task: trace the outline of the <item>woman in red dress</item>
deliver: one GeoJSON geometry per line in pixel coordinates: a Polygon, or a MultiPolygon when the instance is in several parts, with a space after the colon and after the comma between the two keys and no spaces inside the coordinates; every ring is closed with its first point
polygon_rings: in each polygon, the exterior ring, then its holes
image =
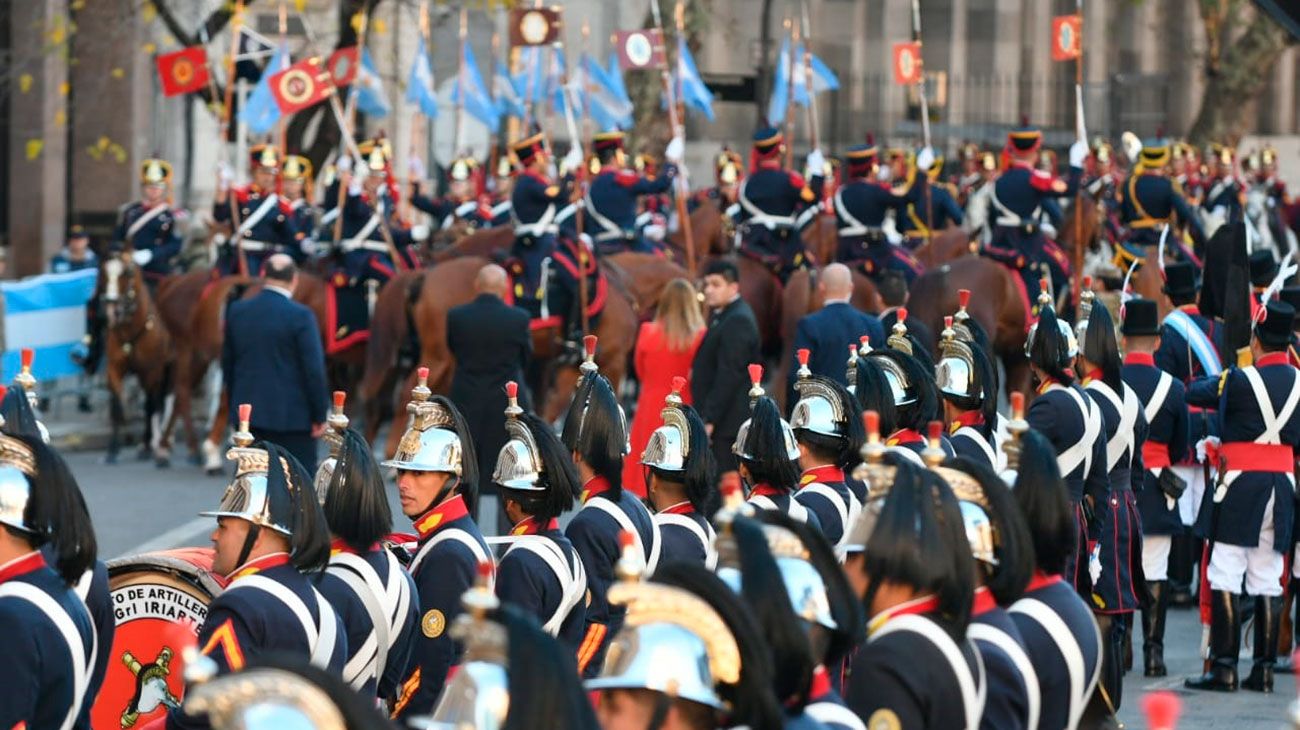
{"type": "MultiPolygon", "coordinates": [[[[640,458],[652,432],[662,423],[660,414],[674,377],[679,376],[689,379],[692,361],[705,331],[705,325],[694,288],[687,280],[678,278],[669,283],[661,296],[654,320],[641,325],[636,342],[633,367],[641,385],[630,433],[631,453],[624,461],[623,486],[643,498],[647,492],[640,458]]],[[[684,401],[690,403],[689,386],[681,394],[684,401]]]]}

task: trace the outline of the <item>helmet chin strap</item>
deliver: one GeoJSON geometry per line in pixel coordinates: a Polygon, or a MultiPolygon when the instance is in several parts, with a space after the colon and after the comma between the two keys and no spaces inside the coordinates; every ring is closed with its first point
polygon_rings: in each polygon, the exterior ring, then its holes
{"type": "Polygon", "coordinates": [[[663,725],[666,720],[672,702],[668,695],[661,693],[656,693],[656,699],[653,713],[647,726],[647,730],[659,730],[663,725]]]}
{"type": "Polygon", "coordinates": [[[236,570],[245,564],[260,534],[261,527],[255,523],[249,522],[250,526],[242,547],[234,567],[236,570]]]}
{"type": "Polygon", "coordinates": [[[444,484],[443,488],[439,491],[419,514],[424,514],[438,506],[454,495],[460,483],[460,477],[453,474],[444,484]]]}

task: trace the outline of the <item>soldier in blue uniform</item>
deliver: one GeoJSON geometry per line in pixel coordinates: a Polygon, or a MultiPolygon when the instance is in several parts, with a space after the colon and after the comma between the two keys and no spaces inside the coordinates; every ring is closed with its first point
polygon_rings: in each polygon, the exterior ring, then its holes
{"type": "Polygon", "coordinates": [[[1025,415],[1029,425],[1044,436],[1056,450],[1059,470],[1063,477],[1075,511],[1074,549],[1062,572],[1081,595],[1091,601],[1092,587],[1089,572],[1089,526],[1095,510],[1103,509],[1109,504],[1110,486],[1106,461],[1106,446],[1100,409],[1083,393],[1071,368],[1078,349],[1071,327],[1057,319],[1045,291],[1040,301],[1039,321],[1031,328],[1026,344],[1030,365],[1037,383],[1037,394],[1025,415]]]}
{"type": "Polygon", "coordinates": [[[5,435],[0,435],[0,493],[5,495],[0,513],[0,628],[6,637],[6,660],[0,668],[0,725],[11,728],[90,728],[90,711],[103,673],[97,668],[94,621],[74,587],[96,566],[96,540],[84,500],[68,467],[58,455],[38,437],[5,435]]]}
{"type": "Polygon", "coordinates": [[[972,335],[972,327],[979,327],[967,318],[963,323],[954,324],[954,317],[946,317],[940,343],[940,359],[935,368],[935,380],[943,406],[943,415],[948,437],[955,454],[996,470],[1000,463],[995,442],[997,418],[997,375],[983,347],[972,335]]]}
{"type": "Polygon", "coordinates": [[[716,489],[718,474],[703,420],[692,406],[683,403],[681,394],[686,385],[685,378],[677,377],[661,411],[663,424],[652,432],[641,457],[641,463],[646,469],[646,492],[655,512],[654,519],[659,528],[663,545],[660,557],[660,565],[681,561],[699,564],[711,570],[716,565],[715,532],[708,519],[717,508],[718,496],[716,489]]]}
{"type": "Polygon", "coordinates": [[[914,157],[909,154],[907,161],[907,179],[910,188],[916,188],[916,178],[924,176],[926,184],[914,198],[908,202],[905,208],[897,213],[897,229],[905,238],[905,248],[915,250],[929,241],[934,234],[954,225],[961,226],[965,215],[956,202],[956,187],[942,180],[943,156],[935,154],[928,170],[920,172],[917,164],[921,158],[919,153],[914,157]]]}
{"type": "Polygon", "coordinates": [[[1104,467],[1109,483],[1109,499],[1093,505],[1096,519],[1089,524],[1090,569],[1092,576],[1091,599],[1105,643],[1101,681],[1111,712],[1118,711],[1122,701],[1125,638],[1135,610],[1140,602],[1136,587],[1141,585],[1141,523],[1134,491],[1142,489],[1145,477],[1141,453],[1149,430],[1140,399],[1123,381],[1121,360],[1113,321],[1107,309],[1099,304],[1091,307],[1076,368],[1082,379],[1083,389],[1102,416],[1103,427],[1099,438],[1104,444],[1104,467]]]}
{"type": "MultiPolygon", "coordinates": [[[[447,171],[448,191],[445,196],[435,199],[424,194],[419,183],[413,184],[411,202],[413,207],[430,215],[436,228],[440,230],[450,229],[458,221],[465,221],[469,232],[505,223],[507,220],[498,220],[488,197],[484,193],[483,171],[474,157],[461,157],[452,161],[447,171]]],[[[417,158],[411,158],[412,175],[418,180],[424,177],[423,163],[417,158]]]]}
{"type": "Polygon", "coordinates": [[[681,140],[674,139],[669,145],[667,163],[657,176],[643,176],[625,166],[624,133],[616,130],[597,134],[593,137],[593,145],[600,167],[591,180],[584,197],[585,213],[584,218],[585,232],[592,237],[599,253],[610,254],[628,251],[643,253],[655,253],[657,248],[643,237],[637,227],[638,203],[642,196],[660,195],[668,192],[678,171],[674,160],[682,155],[681,140]]]}
{"type": "Polygon", "coordinates": [[[970,552],[976,564],[976,584],[971,622],[966,634],[980,653],[988,678],[988,691],[980,728],[1037,728],[1042,713],[1040,689],[1035,668],[1027,653],[1027,645],[1008,609],[1021,598],[1033,571],[1032,540],[1007,484],[991,469],[976,461],[960,458],[944,462],[937,470],[952,487],[958,498],[970,552]]]}
{"type": "Polygon", "coordinates": [[[774,401],[765,395],[761,385],[762,367],[754,363],[748,367],[752,384],[748,392],[750,400],[750,418],[741,424],[732,447],[732,452],[738,463],[739,474],[746,491],[747,502],[757,509],[781,511],[800,521],[811,522],[820,530],[821,526],[817,514],[795,499],[795,494],[799,487],[799,449],[791,426],[782,418],[774,401]]]}
{"type": "Polygon", "coordinates": [[[1168,139],[1154,138],[1144,144],[1138,161],[1120,191],[1120,219],[1129,233],[1116,253],[1116,264],[1126,271],[1134,259],[1145,259],[1155,254],[1165,228],[1171,228],[1166,243],[1166,250],[1185,259],[1189,256],[1181,242],[1182,238],[1175,224],[1187,227],[1198,249],[1203,246],[1206,238],[1200,219],[1169,177],[1166,167],[1172,154],[1168,139]]]}
{"type": "MultiPolygon", "coordinates": [[[[398,193],[391,177],[391,154],[384,140],[372,140],[357,147],[364,157],[362,163],[364,176],[359,179],[351,170],[351,157],[341,159],[339,184],[346,186],[346,198],[342,207],[341,240],[335,242],[336,254],[340,256],[344,274],[352,285],[373,281],[383,284],[401,268],[411,269],[419,266],[415,244],[428,239],[429,229],[421,223],[408,229],[400,225],[398,193]],[[401,257],[401,262],[394,261],[394,255],[401,257]]],[[[327,192],[327,198],[338,199],[327,192]]]]}
{"type": "Polygon", "coordinates": [[[581,556],[588,580],[588,597],[585,632],[578,650],[578,666],[584,677],[594,677],[601,670],[609,643],[623,625],[625,608],[608,601],[608,592],[615,579],[615,565],[620,555],[620,534],[629,533],[640,559],[651,574],[658,565],[662,549],[662,541],[658,525],[634,493],[623,488],[621,481],[627,448],[627,427],[621,408],[608,380],[597,371],[594,359],[590,358],[582,365],[582,375],[566,417],[561,440],[573,457],[582,484],[581,507],[567,527],[565,534],[581,556]]]}
{"type": "Polygon", "coordinates": [[[803,176],[783,168],[781,159],[785,149],[782,132],[775,128],[762,128],[755,133],[751,158],[751,172],[741,184],[738,194],[739,209],[734,217],[740,238],[740,250],[770,267],[784,282],[795,269],[810,267],[810,263],[796,224],[796,217],[806,208],[820,201],[823,178],[824,155],[816,149],[809,154],[806,163],[813,176],[807,182],[803,176]]]}
{"type": "Polygon", "coordinates": [[[688,202],[688,209],[691,213],[698,207],[706,202],[714,204],[724,213],[735,204],[740,184],[744,176],[744,164],[740,154],[725,146],[713,160],[713,167],[715,179],[714,185],[697,191],[693,194],[688,202]]]}
{"type": "MultiPolygon", "coordinates": [[[[935,367],[928,353],[916,338],[907,332],[907,309],[900,308],[885,347],[867,352],[865,357],[879,366],[892,399],[895,412],[891,430],[886,429],[886,445],[890,450],[918,465],[922,464],[921,453],[927,445],[926,433],[931,423],[942,419],[940,396],[934,375],[935,367]]],[[[954,455],[953,446],[945,436],[939,435],[940,445],[947,455],[954,455]]]]}
{"type": "Polygon", "coordinates": [[[1257,691],[1272,692],[1280,616],[1284,552],[1291,548],[1293,527],[1295,450],[1300,441],[1300,372],[1290,363],[1287,350],[1291,341],[1295,310],[1285,302],[1269,301],[1250,341],[1254,365],[1239,364],[1216,379],[1204,378],[1187,389],[1187,402],[1205,407],[1218,403],[1222,443],[1214,457],[1219,476],[1198,517],[1197,531],[1212,543],[1207,575],[1211,591],[1210,668],[1204,676],[1187,680],[1188,688],[1235,692],[1238,686],[1237,661],[1241,637],[1240,590],[1244,582],[1246,595],[1254,598],[1254,664],[1250,675],[1240,686],[1257,691]]]}
{"type": "Polygon", "coordinates": [[[1033,169],[1042,141],[1041,129],[1025,124],[1009,133],[1005,151],[1010,165],[996,178],[989,203],[991,234],[981,253],[1020,271],[1030,302],[1036,302],[1044,265],[1050,275],[1053,291],[1060,291],[1068,284],[1067,263],[1056,249],[1049,247],[1049,243],[1041,228],[1041,217],[1045,206],[1052,204],[1056,198],[1073,196],[1077,189],[1087,153],[1087,144],[1078,140],[1071,146],[1069,155],[1070,171],[1065,181],[1050,172],[1033,169]]]}
{"type": "Polygon", "coordinates": [[[1204,212],[1224,223],[1240,223],[1244,217],[1244,190],[1234,168],[1235,150],[1230,146],[1216,143],[1212,143],[1206,151],[1205,159],[1207,167],[1207,174],[1201,185],[1204,192],[1201,202],[1201,207],[1204,212]]]}
{"type": "Polygon", "coordinates": [[[1172,465],[1182,460],[1188,448],[1188,414],[1183,383],[1172,375],[1157,368],[1154,355],[1160,336],[1157,306],[1151,299],[1130,299],[1125,305],[1123,328],[1125,359],[1122,373],[1125,384],[1139,397],[1148,427],[1148,436],[1142,448],[1143,480],[1137,499],[1143,535],[1141,554],[1146,596],[1142,613],[1143,633],[1144,675],[1150,677],[1165,676],[1167,672],[1163,656],[1165,621],[1168,604],[1168,569],[1173,536],[1184,532],[1177,503],[1187,485],[1173,470],[1172,465]]]}
{"type": "MultiPolygon", "coordinates": [[[[346,631],[330,603],[317,591],[309,574],[321,573],[329,560],[329,533],[309,475],[293,457],[272,442],[255,442],[248,430],[248,406],[241,406],[240,424],[227,457],[236,462],[236,474],[216,511],[200,513],[218,519],[212,538],[215,550],[211,572],[227,577],[226,589],[210,604],[197,638],[201,652],[215,663],[218,675],[236,672],[269,656],[280,654],[310,661],[314,666],[341,674],[348,652],[346,631]]],[[[184,709],[172,709],[165,720],[168,728],[208,727],[206,717],[189,715],[184,709]]]]}
{"type": "Polygon", "coordinates": [[[292,251],[298,244],[290,204],[276,193],[282,156],[274,145],[262,144],[250,149],[250,165],[253,177],[252,185],[230,190],[228,174],[225,170],[213,204],[213,217],[216,222],[232,225],[233,229],[229,240],[223,244],[214,267],[221,275],[237,275],[260,276],[263,262],[274,253],[292,251]],[[232,210],[237,210],[237,220],[232,219],[232,210]]]}
{"type": "Polygon", "coordinates": [[[524,413],[517,400],[518,385],[512,382],[506,385],[509,398],[505,427],[510,437],[499,453],[492,480],[498,486],[506,515],[515,526],[510,530],[508,548],[498,563],[496,593],[503,602],[517,606],[536,618],[547,634],[557,637],[566,650],[575,656],[585,632],[587,577],[580,555],[558,526],[559,515],[572,508],[579,489],[578,476],[568,454],[550,426],[534,415],[524,413]]]}
{"type": "Polygon", "coordinates": [[[380,465],[397,469],[397,485],[403,513],[410,519],[419,539],[416,553],[407,567],[414,580],[419,598],[419,629],[408,670],[392,713],[397,720],[429,714],[442,691],[450,669],[459,662],[463,648],[449,630],[462,610],[460,598],[474,584],[481,565],[492,563],[492,554],[473,518],[478,494],[477,459],[464,417],[446,397],[432,395],[426,384],[427,372],[423,367],[407,408],[411,420],[392,459],[380,465]]]}
{"type": "Polygon", "coordinates": [[[809,351],[799,350],[801,364],[795,388],[800,395],[792,410],[790,422],[798,447],[798,461],[802,471],[794,500],[816,515],[823,535],[831,546],[842,547],[851,528],[861,510],[861,502],[855,493],[859,490],[849,488],[850,477],[846,474],[858,463],[864,436],[856,402],[844,386],[829,377],[813,376],[807,366],[809,351]]]}
{"type": "Polygon", "coordinates": [[[290,209],[290,221],[294,234],[294,244],[285,251],[301,266],[317,252],[317,230],[320,213],[312,202],[312,192],[313,168],[309,159],[301,155],[287,155],[281,171],[281,184],[282,194],[290,209]]]}
{"type": "MultiPolygon", "coordinates": [[[[573,321],[572,312],[579,289],[576,275],[577,269],[558,264],[559,252],[556,219],[558,208],[568,203],[568,178],[558,185],[547,175],[548,155],[544,147],[543,135],[539,133],[512,144],[512,150],[519,160],[521,168],[516,177],[511,196],[511,215],[515,231],[515,238],[510,251],[512,262],[508,267],[514,280],[514,303],[528,310],[532,317],[537,318],[548,312],[567,323],[573,321]]],[[[565,165],[571,169],[580,162],[581,150],[575,147],[566,158],[565,165]]],[[[560,331],[567,333],[567,326],[560,331]]]]}
{"type": "Polygon", "coordinates": [[[173,260],[181,251],[182,239],[177,212],[171,207],[170,192],[172,169],[169,163],[160,159],[146,159],[141,166],[142,199],[122,208],[112,239],[113,245],[133,249],[135,262],[142,267],[147,280],[155,284],[163,277],[173,272],[173,260]]]}
{"type": "Polygon", "coordinates": [[[1076,729],[1098,682],[1102,651],[1101,638],[1093,613],[1070,582],[1069,571],[1076,554],[1076,505],[1061,476],[1057,447],[1042,434],[1030,429],[1013,441],[1008,439],[1006,446],[1017,445],[1016,450],[1007,449],[1008,466],[1018,471],[1012,494],[1028,528],[1034,559],[1034,572],[1020,599],[1010,607],[1011,616],[1024,640],[1024,646],[1036,673],[1041,700],[1038,730],[1076,729]]]}
{"type": "Polygon", "coordinates": [[[875,434],[876,447],[866,463],[870,483],[885,485],[865,506],[863,516],[852,529],[844,568],[854,594],[860,596],[867,616],[867,637],[862,649],[853,656],[843,695],[849,707],[871,728],[977,728],[984,711],[985,676],[975,646],[966,638],[974,599],[974,571],[959,505],[950,486],[935,473],[912,463],[908,458],[884,453],[875,434]]]}
{"type": "Polygon", "coordinates": [[[882,227],[886,215],[891,209],[901,216],[909,204],[919,199],[926,191],[926,177],[916,176],[904,193],[895,193],[888,184],[878,178],[878,148],[869,140],[867,144],[851,146],[845,153],[847,182],[836,190],[833,200],[839,238],[836,251],[836,261],[861,269],[869,277],[876,280],[886,271],[897,271],[910,283],[922,272],[921,267],[907,250],[892,243],[887,239],[882,227]]]}
{"type": "Polygon", "coordinates": [[[418,629],[415,584],[396,558],[381,542],[392,532],[392,519],[384,482],[366,441],[356,432],[348,428],[340,406],[329,420],[334,427],[328,435],[333,455],[317,470],[317,491],[332,538],[329,566],[317,587],[339,614],[346,631],[349,651],[341,678],[366,698],[393,699],[401,681],[405,676],[418,629]]]}

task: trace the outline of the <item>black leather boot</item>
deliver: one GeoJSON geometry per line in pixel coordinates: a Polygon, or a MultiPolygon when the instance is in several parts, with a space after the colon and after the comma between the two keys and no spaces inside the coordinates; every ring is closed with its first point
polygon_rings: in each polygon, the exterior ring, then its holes
{"type": "Polygon", "coordinates": [[[1166,589],[1168,595],[1167,602],[1176,607],[1189,607],[1195,604],[1192,594],[1191,586],[1196,577],[1193,570],[1193,564],[1199,555],[1194,553],[1194,537],[1188,534],[1179,534],[1172,537],[1171,549],[1168,566],[1168,585],[1166,589]]]}
{"type": "Polygon", "coordinates": [[[1237,661],[1240,648],[1241,626],[1237,594],[1224,591],[1213,591],[1211,596],[1210,665],[1207,671],[1199,677],[1188,678],[1184,685],[1190,689],[1229,692],[1238,690],[1237,661]]]}
{"type": "Polygon", "coordinates": [[[1286,656],[1281,656],[1274,667],[1274,673],[1292,674],[1296,671],[1291,652],[1300,649],[1300,592],[1300,580],[1293,577],[1290,580],[1289,592],[1290,596],[1289,602],[1284,602],[1283,609],[1285,611],[1293,607],[1292,622],[1293,645],[1288,651],[1286,656]]]}
{"type": "Polygon", "coordinates": [[[1168,606],[1169,586],[1168,581],[1147,581],[1148,607],[1142,611],[1143,629],[1144,677],[1162,677],[1168,675],[1163,656],[1163,650],[1166,616],[1168,606]]]}
{"type": "Polygon", "coordinates": [[[1241,684],[1242,688],[1270,694],[1273,690],[1273,677],[1277,656],[1277,645],[1281,614],[1282,598],[1258,596],[1255,600],[1254,633],[1254,660],[1250,675],[1241,684]]]}

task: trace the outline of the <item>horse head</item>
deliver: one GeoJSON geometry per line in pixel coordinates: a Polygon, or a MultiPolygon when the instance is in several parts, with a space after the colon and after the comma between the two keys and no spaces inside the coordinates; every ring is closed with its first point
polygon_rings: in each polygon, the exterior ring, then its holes
{"type": "Polygon", "coordinates": [[[103,283],[102,297],[105,305],[105,311],[110,327],[131,320],[137,308],[137,268],[132,257],[133,251],[128,248],[111,253],[105,257],[101,266],[101,279],[103,283]]]}

